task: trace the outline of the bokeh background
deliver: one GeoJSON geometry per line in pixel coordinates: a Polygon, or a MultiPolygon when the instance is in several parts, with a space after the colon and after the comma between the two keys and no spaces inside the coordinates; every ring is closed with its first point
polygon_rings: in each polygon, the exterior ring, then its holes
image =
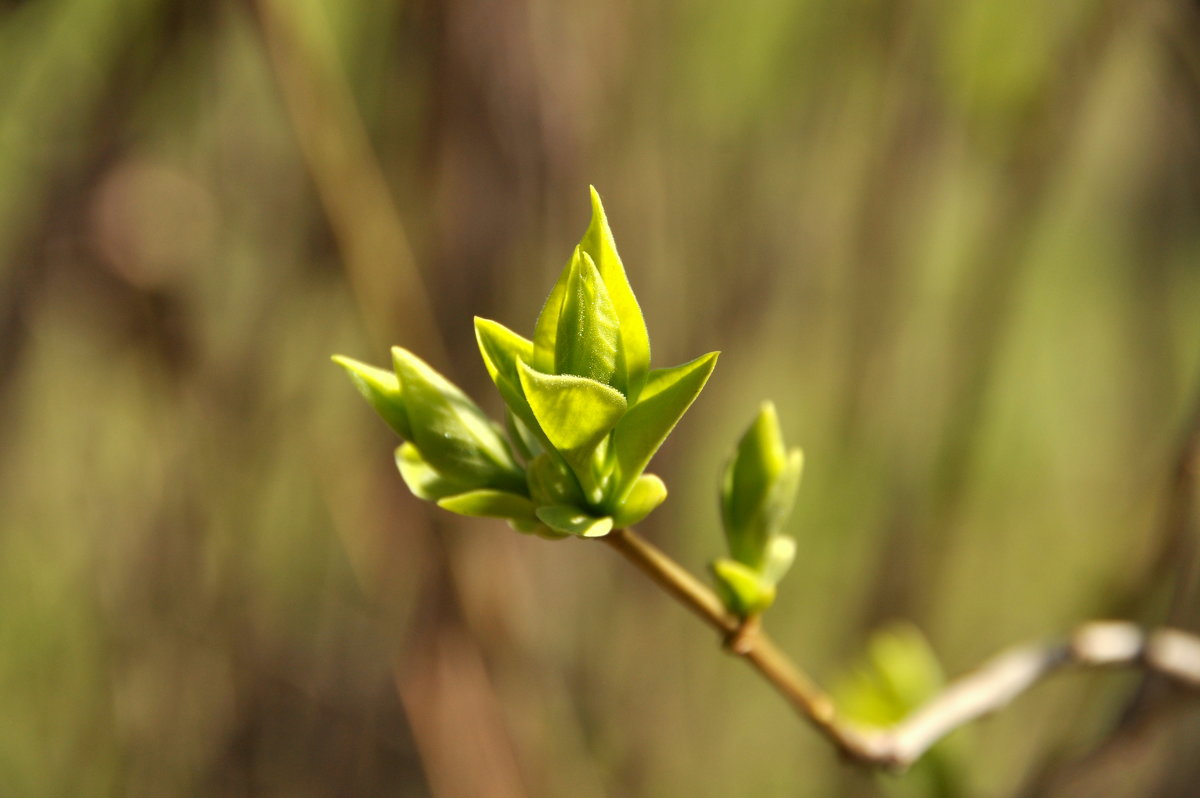
{"type": "Polygon", "coordinates": [[[951,742],[937,772],[885,779],[849,768],[705,628],[601,545],[525,538],[500,525],[437,514],[407,494],[390,461],[395,441],[328,358],[334,351],[383,364],[395,342],[421,353],[495,412],[500,406],[475,350],[470,317],[482,314],[529,334],[542,300],[588,221],[587,184],[599,187],[662,366],[724,350],[709,386],[653,465],[672,493],[641,531],[698,573],[722,548],[715,504],[719,467],[761,400],[772,397],[808,469],[790,528],[802,551],[768,623],[780,643],[827,685],[843,680],[880,624],[905,618],[921,629],[949,675],[961,673],[1008,644],[1060,634],[1082,619],[1115,616],[1200,630],[1193,473],[1184,468],[1200,395],[1200,14],[1194,4],[1161,0],[779,0],[565,3],[552,0],[3,0],[0,4],[0,796],[497,796],[1192,796],[1200,779],[1200,703],[1133,674],[1061,675],[951,742]]]}

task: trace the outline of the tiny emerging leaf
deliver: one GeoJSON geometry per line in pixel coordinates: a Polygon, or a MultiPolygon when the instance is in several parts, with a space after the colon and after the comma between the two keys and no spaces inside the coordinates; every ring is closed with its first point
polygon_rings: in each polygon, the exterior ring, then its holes
{"type": "Polygon", "coordinates": [[[721,558],[714,561],[711,566],[719,592],[725,604],[734,612],[743,617],[759,614],[767,609],[774,601],[776,590],[774,585],[764,580],[759,573],[741,563],[725,558],[721,558]]]}

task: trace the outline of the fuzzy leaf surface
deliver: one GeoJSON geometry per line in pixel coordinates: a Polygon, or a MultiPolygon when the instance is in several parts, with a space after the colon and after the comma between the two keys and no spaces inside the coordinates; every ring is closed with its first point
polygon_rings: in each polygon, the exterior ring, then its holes
{"type": "Polygon", "coordinates": [[[594,187],[589,187],[592,210],[592,218],[579,246],[595,263],[619,318],[621,335],[619,372],[624,376],[623,391],[631,403],[636,401],[647,379],[650,360],[650,348],[648,332],[642,312],[630,285],[616,246],[599,194],[594,187]]]}
{"type": "Polygon", "coordinates": [[[611,387],[587,378],[571,375],[550,375],[539,372],[522,363],[519,366],[521,384],[537,422],[551,444],[570,461],[585,459],[609,433],[625,413],[627,405],[624,396],[611,387]]]}
{"type": "Polygon", "coordinates": [[[621,390],[624,385],[624,375],[618,372],[618,352],[620,345],[620,327],[616,310],[592,258],[577,247],[570,268],[555,340],[555,360],[554,373],[562,375],[567,374],[585,377],[621,390]]]}

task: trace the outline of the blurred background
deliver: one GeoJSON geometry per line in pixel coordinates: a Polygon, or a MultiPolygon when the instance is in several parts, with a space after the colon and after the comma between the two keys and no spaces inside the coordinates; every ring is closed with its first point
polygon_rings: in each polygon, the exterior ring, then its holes
{"type": "Polygon", "coordinates": [[[841,684],[882,623],[911,620],[951,676],[1015,642],[1058,635],[1082,619],[1115,616],[1200,630],[1194,469],[1200,385],[1200,13],[1193,3],[1119,0],[780,0],[565,3],[548,0],[0,0],[0,796],[579,796],[1192,796],[1200,779],[1200,705],[1134,673],[1060,676],[949,741],[935,762],[903,778],[871,776],[847,766],[748,668],[721,653],[715,636],[602,545],[521,537],[502,525],[439,514],[409,496],[392,465],[394,439],[328,358],[336,352],[383,364],[394,342],[419,352],[494,412],[501,407],[474,348],[471,316],[489,316],[525,334],[588,221],[587,184],[598,186],[650,329],[657,367],[718,348],[724,353],[709,386],[653,464],[672,494],[641,531],[697,573],[723,551],[715,505],[719,468],[763,398],[777,402],[787,438],[806,450],[806,474],[791,527],[802,551],[767,622],[780,644],[825,684],[841,684]]]}

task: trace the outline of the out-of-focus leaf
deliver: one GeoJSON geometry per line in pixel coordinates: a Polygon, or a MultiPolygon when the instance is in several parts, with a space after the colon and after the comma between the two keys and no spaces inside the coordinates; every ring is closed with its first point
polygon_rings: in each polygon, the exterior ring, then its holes
{"type": "Polygon", "coordinates": [[[440,507],[449,511],[468,516],[509,519],[526,531],[531,531],[539,522],[534,513],[534,505],[527,497],[507,492],[487,489],[482,489],[445,497],[437,502],[440,507]]]}
{"type": "Polygon", "coordinates": [[[536,504],[542,505],[561,504],[581,504],[584,499],[577,479],[571,470],[555,453],[544,453],[534,458],[528,468],[528,480],[531,496],[536,504]]]}
{"type": "Polygon", "coordinates": [[[613,522],[615,528],[624,528],[638,523],[661,504],[667,498],[667,488],[661,479],[653,474],[643,474],[636,481],[626,497],[614,511],[613,522]]]}
{"type": "Polygon", "coordinates": [[[520,493],[526,490],[523,471],[515,461],[501,432],[464,393],[415,355],[399,347],[392,349],[395,368],[404,396],[415,443],[423,459],[440,473],[474,487],[491,487],[520,493]]]}
{"type": "Polygon", "coordinates": [[[764,580],[776,586],[790,568],[794,561],[797,549],[797,545],[794,538],[784,535],[776,535],[770,538],[765,549],[765,554],[760,572],[764,580]]]}
{"type": "Polygon", "coordinates": [[[613,519],[607,516],[597,518],[582,512],[576,507],[565,505],[551,505],[537,508],[536,515],[541,521],[551,528],[562,533],[583,537],[600,537],[609,533],[613,527],[613,519]]]}
{"type": "Polygon", "coordinates": [[[715,577],[718,591],[727,607],[735,613],[744,617],[763,612],[773,603],[776,591],[774,585],[764,581],[759,573],[743,564],[727,558],[719,558],[710,565],[715,577]]]}
{"type": "Polygon", "coordinates": [[[863,725],[889,726],[900,721],[935,695],[945,682],[944,674],[936,655],[921,631],[909,623],[895,623],[880,629],[871,635],[864,658],[834,685],[834,694],[841,711],[847,718],[863,725]]]}
{"type": "Polygon", "coordinates": [[[427,463],[415,445],[406,442],[395,449],[395,461],[402,477],[411,492],[419,498],[431,501],[436,501],[448,496],[469,490],[472,486],[451,478],[444,476],[427,463]]]}
{"type": "Polygon", "coordinates": [[[401,437],[407,440],[412,440],[412,432],[398,379],[394,373],[368,365],[349,357],[334,355],[332,360],[344,368],[355,386],[387,424],[401,437]]]}
{"type": "Polygon", "coordinates": [[[514,447],[524,460],[529,461],[542,453],[543,447],[541,443],[524,422],[515,415],[510,409],[506,407],[505,418],[505,428],[514,447]]]}

